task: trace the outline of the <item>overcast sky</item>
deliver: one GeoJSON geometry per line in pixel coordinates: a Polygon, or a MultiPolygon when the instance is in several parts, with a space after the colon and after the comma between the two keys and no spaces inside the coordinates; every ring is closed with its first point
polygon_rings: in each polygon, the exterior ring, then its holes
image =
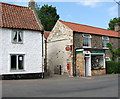
{"type": "MultiPolygon", "coordinates": [[[[112,20],[114,17],[118,17],[118,5],[114,2],[112,1],[114,0],[109,0],[109,3],[108,0],[83,0],[85,1],[81,0],[66,0],[66,2],[63,2],[63,0],[51,0],[53,2],[50,2],[50,0],[45,0],[47,1],[45,2],[41,1],[43,0],[35,0],[37,4],[41,6],[45,4],[52,5],[52,6],[57,8],[57,12],[60,16],[60,19],[64,21],[73,22],[81,24],[88,25],[96,27],[103,28],[107,29],[108,28],[108,24],[111,18],[112,20]],[[82,1],[83,2],[78,2],[78,1],[82,1]],[[42,2],[39,2],[40,1],[42,2]]],[[[23,0],[0,0],[0,2],[4,2],[8,3],[13,4],[24,6],[28,6],[28,1],[30,0],[24,0],[24,3],[23,1],[22,3],[23,0]]],[[[117,1],[119,0],[115,0],[117,1]]]]}

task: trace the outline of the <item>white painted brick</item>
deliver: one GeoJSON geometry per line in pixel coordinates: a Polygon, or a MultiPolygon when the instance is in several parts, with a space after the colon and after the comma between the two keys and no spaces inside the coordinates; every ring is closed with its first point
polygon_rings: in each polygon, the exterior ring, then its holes
{"type": "MultiPolygon", "coordinates": [[[[11,37],[12,29],[7,29],[3,28],[5,29],[1,29],[0,30],[0,35],[2,35],[2,49],[0,45],[0,52],[2,52],[2,74],[18,74],[25,73],[23,74],[28,73],[35,73],[42,72],[42,37],[41,32],[37,31],[23,30],[23,44],[15,44],[11,43],[11,37]],[[17,54],[21,53],[25,54],[24,65],[25,70],[20,72],[11,72],[10,69],[10,54],[14,54],[15,52],[17,54]],[[2,30],[2,33],[1,31],[2,30]]],[[[1,63],[0,66],[1,68],[1,63]]]]}

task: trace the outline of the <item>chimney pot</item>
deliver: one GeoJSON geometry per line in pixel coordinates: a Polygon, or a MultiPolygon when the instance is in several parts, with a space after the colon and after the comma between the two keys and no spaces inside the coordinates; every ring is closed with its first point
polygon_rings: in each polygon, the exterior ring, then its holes
{"type": "Polygon", "coordinates": [[[116,22],[118,23],[115,23],[115,31],[120,32],[120,22],[116,22]]]}
{"type": "Polygon", "coordinates": [[[34,0],[30,0],[29,3],[29,5],[28,5],[31,10],[34,10],[35,8],[35,1],[34,0]]]}

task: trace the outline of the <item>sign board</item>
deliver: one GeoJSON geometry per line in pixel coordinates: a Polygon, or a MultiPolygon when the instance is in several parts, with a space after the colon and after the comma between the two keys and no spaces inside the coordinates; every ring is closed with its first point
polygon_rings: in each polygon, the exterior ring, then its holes
{"type": "Polygon", "coordinates": [[[66,51],[70,51],[70,47],[68,46],[64,49],[66,49],[66,51]]]}

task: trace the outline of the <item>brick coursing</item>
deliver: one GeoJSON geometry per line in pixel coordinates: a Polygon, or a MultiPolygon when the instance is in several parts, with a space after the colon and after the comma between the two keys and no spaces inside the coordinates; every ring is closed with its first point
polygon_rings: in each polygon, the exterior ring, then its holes
{"type": "Polygon", "coordinates": [[[92,36],[91,41],[91,47],[94,48],[102,48],[102,36],[96,35],[90,35],[92,36]]]}
{"type": "MultiPolygon", "coordinates": [[[[109,37],[109,44],[110,42],[113,48],[113,50],[115,50],[119,48],[120,48],[119,42],[120,40],[119,38],[109,37]]],[[[108,57],[112,58],[112,55],[109,49],[107,50],[105,50],[106,57],[108,57]]],[[[116,60],[117,62],[117,59],[116,60]]]]}
{"type": "MultiPolygon", "coordinates": [[[[102,36],[101,35],[97,35],[91,34],[91,38],[92,36],[91,41],[91,48],[103,49],[103,45],[102,36]]],[[[84,33],[74,32],[74,51],[76,47],[77,48],[82,48],[83,40],[82,42],[83,39],[82,34],[84,33]]],[[[120,38],[113,37],[109,37],[109,43],[111,43],[113,47],[114,50],[118,49],[119,47],[120,49],[120,43],[119,45],[120,39],[120,38]]],[[[110,57],[111,59],[111,53],[109,49],[104,49],[105,51],[106,57],[110,57]]]]}

